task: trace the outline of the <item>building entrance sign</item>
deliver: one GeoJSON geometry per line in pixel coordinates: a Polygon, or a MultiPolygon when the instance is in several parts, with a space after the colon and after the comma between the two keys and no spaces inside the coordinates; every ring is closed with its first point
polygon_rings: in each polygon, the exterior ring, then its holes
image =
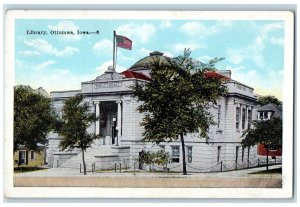
{"type": "Polygon", "coordinates": [[[107,82],[105,83],[95,83],[94,86],[95,89],[104,88],[109,88],[120,87],[122,86],[122,82],[107,82]]]}

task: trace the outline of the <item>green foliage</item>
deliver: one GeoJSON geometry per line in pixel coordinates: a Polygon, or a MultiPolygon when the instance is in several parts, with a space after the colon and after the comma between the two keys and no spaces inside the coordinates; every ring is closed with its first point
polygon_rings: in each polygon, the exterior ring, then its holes
{"type": "Polygon", "coordinates": [[[271,118],[273,119],[262,121],[255,121],[254,123],[254,127],[251,129],[249,129],[243,133],[242,138],[243,138],[242,143],[243,147],[247,147],[257,145],[255,144],[261,143],[266,145],[281,146],[282,144],[282,120],[279,118],[271,118]]]}
{"type": "Polygon", "coordinates": [[[170,161],[170,157],[169,154],[162,150],[154,152],[148,151],[144,152],[142,156],[141,156],[139,161],[144,163],[148,165],[154,164],[163,165],[164,165],[170,161]]]}
{"type": "Polygon", "coordinates": [[[53,109],[51,106],[51,100],[43,95],[41,92],[33,89],[29,86],[19,85],[14,87],[14,151],[16,151],[21,144],[27,147],[32,150],[37,150],[38,148],[37,143],[45,144],[47,140],[46,139],[47,134],[53,129],[55,122],[55,114],[53,109]]]}
{"type": "Polygon", "coordinates": [[[58,131],[59,135],[62,136],[60,143],[60,148],[63,150],[70,150],[75,148],[79,148],[85,150],[92,144],[93,140],[100,138],[99,135],[91,134],[87,133],[87,129],[96,119],[95,114],[90,112],[88,103],[82,103],[84,97],[79,95],[78,96],[72,97],[66,100],[64,104],[62,117],[60,121],[61,123],[60,129],[58,131]]]}
{"type": "MultiPolygon", "coordinates": [[[[191,58],[189,50],[185,50],[184,55],[173,59],[169,59],[167,64],[162,64],[153,57],[153,68],[150,73],[151,80],[143,85],[137,82],[133,87],[134,94],[143,104],[137,109],[141,112],[145,113],[145,117],[141,125],[145,128],[144,135],[145,140],[155,142],[170,141],[177,140],[179,135],[183,134],[192,133],[200,129],[200,133],[201,137],[208,138],[208,129],[210,125],[214,123],[211,115],[207,110],[210,105],[215,103],[218,98],[226,92],[226,88],[222,84],[220,78],[206,78],[205,73],[209,71],[214,71],[213,69],[203,68],[203,65],[191,58]]],[[[213,66],[218,59],[215,59],[211,63],[213,66]]]]}
{"type": "Polygon", "coordinates": [[[82,103],[84,98],[83,96],[77,95],[66,100],[64,104],[62,117],[60,121],[58,132],[61,137],[60,143],[59,147],[63,150],[71,150],[75,148],[80,148],[82,152],[82,156],[84,175],[86,175],[86,167],[84,155],[85,150],[92,144],[94,140],[100,138],[100,135],[96,135],[92,132],[91,134],[87,132],[87,128],[99,118],[94,114],[90,112],[88,103],[82,103]]]}
{"type": "Polygon", "coordinates": [[[217,77],[208,77],[207,72],[214,72],[214,65],[223,58],[216,58],[212,60],[207,64],[204,64],[199,61],[195,60],[190,57],[190,50],[185,50],[183,55],[173,59],[166,59],[167,64],[162,64],[157,58],[153,57],[152,70],[150,71],[151,81],[141,84],[137,82],[132,87],[135,97],[143,103],[138,108],[139,112],[146,113],[141,125],[145,129],[143,134],[144,140],[157,143],[165,141],[171,141],[176,140],[180,137],[182,147],[183,165],[183,174],[187,174],[186,170],[184,136],[188,133],[200,132],[200,136],[209,140],[208,134],[209,126],[214,123],[212,115],[207,110],[212,104],[216,104],[216,100],[221,96],[226,93],[226,87],[222,85],[222,80],[217,77]]]}
{"type": "Polygon", "coordinates": [[[278,106],[282,106],[282,101],[281,101],[274,96],[269,95],[267,96],[260,96],[257,101],[258,101],[258,104],[261,105],[266,105],[270,103],[272,103],[278,106]]]}

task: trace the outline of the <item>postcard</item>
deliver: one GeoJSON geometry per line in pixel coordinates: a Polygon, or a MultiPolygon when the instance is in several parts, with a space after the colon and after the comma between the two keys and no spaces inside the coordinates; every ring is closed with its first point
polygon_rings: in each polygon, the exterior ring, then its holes
{"type": "Polygon", "coordinates": [[[293,132],[294,14],[288,11],[130,11],[109,10],[98,11],[11,10],[6,13],[5,42],[5,91],[4,190],[6,198],[212,198],[291,198],[293,194],[293,132]]]}

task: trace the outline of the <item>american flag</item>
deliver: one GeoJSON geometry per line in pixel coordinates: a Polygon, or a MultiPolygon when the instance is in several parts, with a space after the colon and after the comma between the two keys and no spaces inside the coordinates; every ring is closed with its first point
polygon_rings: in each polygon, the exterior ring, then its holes
{"type": "Polygon", "coordinates": [[[116,36],[117,47],[119,47],[130,50],[132,49],[132,41],[126,37],[125,36],[117,35],[116,36]]]}

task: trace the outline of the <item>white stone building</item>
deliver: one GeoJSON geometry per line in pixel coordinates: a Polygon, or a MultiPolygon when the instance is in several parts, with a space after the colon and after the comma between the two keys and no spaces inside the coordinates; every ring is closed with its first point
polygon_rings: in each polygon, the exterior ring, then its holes
{"type": "MultiPolygon", "coordinates": [[[[163,63],[167,57],[158,52],[153,52],[148,56],[140,60],[127,70],[121,73],[117,73],[110,68],[105,73],[94,80],[81,83],[81,90],[73,91],[55,91],[50,94],[56,109],[60,111],[63,106],[64,100],[77,94],[81,94],[85,96],[85,101],[89,103],[91,111],[100,116],[101,122],[99,120],[89,128],[89,132],[97,134],[101,132],[102,138],[94,143],[85,153],[86,161],[89,169],[93,163],[96,169],[111,169],[121,164],[122,168],[126,168],[145,169],[145,166],[138,162],[138,158],[143,151],[163,149],[172,156],[172,161],[166,166],[173,171],[182,171],[182,164],[181,145],[180,140],[168,143],[154,143],[144,142],[142,136],[143,130],[140,125],[143,115],[136,110],[140,103],[133,97],[130,87],[135,81],[145,82],[149,80],[149,70],[151,70],[152,57],[159,58],[163,63]]],[[[225,84],[228,89],[228,93],[224,96],[220,98],[215,106],[209,110],[214,115],[216,124],[211,126],[209,132],[210,141],[208,145],[205,139],[199,137],[197,133],[187,135],[185,138],[187,162],[187,172],[193,172],[220,171],[222,161],[223,168],[242,167],[246,165],[248,161],[253,162],[257,159],[256,147],[248,149],[243,149],[241,145],[241,136],[244,131],[251,126],[252,120],[255,116],[253,108],[256,104],[256,99],[252,88],[234,80],[230,79],[225,84]]],[[[47,153],[47,161],[50,167],[66,167],[79,168],[81,161],[81,154],[80,150],[75,150],[71,152],[63,152],[58,149],[59,137],[57,134],[50,134],[48,138],[49,141],[47,153]]],[[[230,78],[231,76],[231,71],[219,71],[219,73],[230,78]]],[[[155,166],[159,170],[163,166],[155,166]]]]}

